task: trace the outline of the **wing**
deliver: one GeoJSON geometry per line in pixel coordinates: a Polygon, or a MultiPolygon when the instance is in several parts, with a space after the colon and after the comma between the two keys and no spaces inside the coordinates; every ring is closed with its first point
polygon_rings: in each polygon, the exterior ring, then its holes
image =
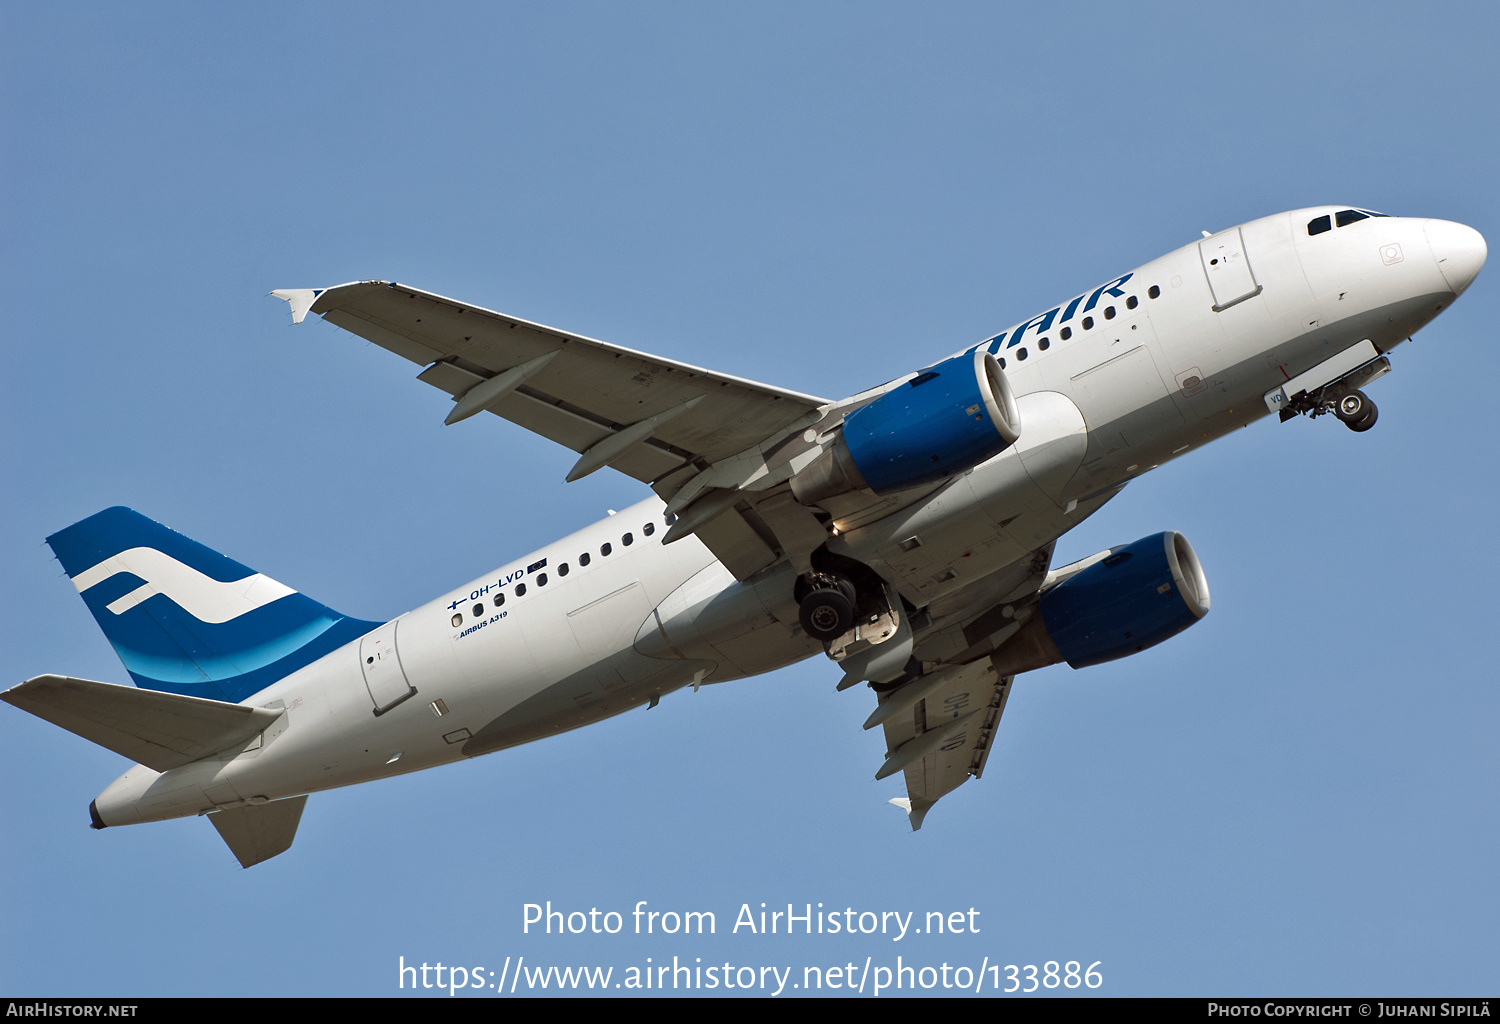
{"type": "MultiPolygon", "coordinates": [[[[1055,577],[1049,570],[1054,544],[1050,543],[978,585],[967,589],[944,618],[921,630],[914,649],[921,673],[887,685],[873,684],[880,701],[863,728],[883,727],[888,753],[876,779],[903,772],[908,796],[899,803],[908,813],[913,830],[919,829],[928,811],[942,797],[984,771],[1015,677],[998,673],[993,658],[1031,616],[1040,590],[1055,577]]],[[[942,610],[934,604],[927,613],[942,610]]]]}
{"type": "Polygon", "coordinates": [[[913,829],[919,829],[927,812],[942,797],[972,777],[981,778],[1013,682],[1014,676],[999,677],[988,659],[971,664],[941,669],[881,696],[881,703],[872,718],[882,725],[890,753],[876,778],[904,772],[908,796],[906,806],[913,829]]]}
{"type": "MultiPolygon", "coordinates": [[[[953,613],[917,638],[913,663],[922,667],[887,684],[872,683],[880,702],[863,727],[883,726],[888,756],[876,775],[877,780],[903,771],[909,796],[897,802],[907,810],[913,829],[919,829],[928,811],[943,796],[983,772],[1013,685],[1015,668],[1019,652],[1023,664],[1028,648],[1023,627],[1036,614],[1039,594],[1111,554],[1109,549],[1057,568],[1049,568],[1056,542],[1045,545],[977,589],[966,593],[967,610],[953,613]],[[1023,645],[1018,652],[1006,645],[1013,642],[1023,645]]],[[[1111,498],[1122,488],[1114,488],[1094,501],[1095,509],[1111,498]]]]}
{"type": "Polygon", "coordinates": [[[295,323],[309,312],[425,367],[418,378],[452,395],[456,404],[446,421],[450,423],[487,410],[582,454],[567,478],[573,480],[607,465],[651,485],[666,499],[682,498],[668,512],[684,512],[684,532],[696,532],[741,579],[775,560],[775,537],[766,538],[735,512],[743,486],[756,480],[772,485],[765,454],[828,416],[831,404],[824,400],[635,351],[491,311],[393,282],[367,281],[320,289],[283,290],[271,293],[290,302],[295,323]]]}
{"type": "Polygon", "coordinates": [[[695,399],[710,398],[655,426],[650,435],[606,463],[648,484],[694,459],[708,464],[739,454],[829,403],[820,399],[646,354],[498,313],[392,282],[359,282],[316,291],[309,308],[329,322],[426,367],[418,378],[460,399],[475,387],[529,363],[541,363],[509,389],[471,411],[489,411],[581,453],[623,429],[688,405],[695,399]]]}

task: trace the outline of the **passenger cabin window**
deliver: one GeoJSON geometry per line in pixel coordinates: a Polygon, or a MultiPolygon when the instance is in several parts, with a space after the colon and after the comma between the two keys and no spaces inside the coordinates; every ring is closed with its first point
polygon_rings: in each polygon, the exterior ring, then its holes
{"type": "Polygon", "coordinates": [[[1160,294],[1160,288],[1156,285],[1152,285],[1148,290],[1148,297],[1152,299],[1158,298],[1160,294]]]}
{"type": "Polygon", "coordinates": [[[498,592],[493,601],[495,608],[499,608],[505,603],[505,596],[503,592],[498,592]]]}
{"type": "Polygon", "coordinates": [[[1023,361],[1027,358],[1027,351],[1024,347],[1017,350],[1017,356],[1018,360],[1023,361]]]}
{"type": "Polygon", "coordinates": [[[1038,349],[1045,351],[1050,347],[1050,339],[1045,337],[1038,340],[1038,349]]]}
{"type": "Polygon", "coordinates": [[[1066,340],[1070,339],[1072,335],[1072,331],[1071,327],[1062,327],[1060,334],[1062,340],[1066,340]]]}
{"type": "Polygon", "coordinates": [[[1331,230],[1332,226],[1330,216],[1326,215],[1314,219],[1307,224],[1307,231],[1310,236],[1319,234],[1331,230]]]}
{"type": "MultiPolygon", "coordinates": [[[[462,616],[460,613],[456,613],[452,616],[451,623],[453,627],[459,627],[462,622],[462,616]]],[[[374,659],[366,659],[371,661],[374,659]]]]}
{"type": "Polygon", "coordinates": [[[1336,226],[1341,227],[1351,224],[1364,219],[1368,219],[1369,215],[1358,211],[1353,209],[1340,211],[1335,216],[1335,220],[1336,226]]]}
{"type": "Polygon", "coordinates": [[[559,564],[557,568],[558,576],[563,577],[569,573],[569,568],[568,563],[564,562],[559,564]]]}
{"type": "Polygon", "coordinates": [[[1138,298],[1133,295],[1128,297],[1126,304],[1127,308],[1128,309],[1132,310],[1138,307],[1138,298]]]}
{"type": "Polygon", "coordinates": [[[1094,319],[1091,317],[1085,317],[1082,322],[1082,325],[1085,330],[1090,330],[1094,325],[1094,319]]]}
{"type": "Polygon", "coordinates": [[[578,560],[581,566],[588,566],[591,561],[591,553],[585,552],[579,555],[578,560]]]}
{"type": "Polygon", "coordinates": [[[655,531],[655,527],[654,523],[648,522],[642,527],[642,531],[645,536],[649,536],[653,535],[655,531]]]}
{"type": "Polygon", "coordinates": [[[627,532],[622,537],[622,544],[629,547],[633,542],[633,535],[627,532]]]}
{"type": "Polygon", "coordinates": [[[539,587],[547,585],[548,579],[547,573],[543,572],[538,575],[536,582],[539,587]]]}
{"type": "Polygon", "coordinates": [[[525,583],[518,583],[515,592],[518,598],[523,596],[526,592],[527,587],[525,583]]]}
{"type": "Polygon", "coordinates": [[[1113,306],[1107,306],[1104,313],[1106,319],[1113,319],[1116,315],[1116,308],[1113,306]]]}
{"type": "Polygon", "coordinates": [[[476,618],[482,616],[484,613],[484,607],[482,603],[473,605],[472,613],[476,618]]]}
{"type": "Polygon", "coordinates": [[[610,543],[607,542],[601,545],[601,555],[606,556],[610,555],[612,551],[612,547],[610,543]]]}

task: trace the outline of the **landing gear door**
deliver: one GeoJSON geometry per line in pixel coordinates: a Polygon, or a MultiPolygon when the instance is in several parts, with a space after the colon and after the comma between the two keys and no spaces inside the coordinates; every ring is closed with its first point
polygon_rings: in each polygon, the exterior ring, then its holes
{"type": "Polygon", "coordinates": [[[1239,226],[1201,240],[1199,246],[1201,259],[1214,299],[1213,311],[1219,312],[1256,295],[1262,290],[1255,280],[1248,260],[1239,226]]]}
{"type": "Polygon", "coordinates": [[[374,706],[374,715],[379,716],[414,694],[416,690],[409,683],[400,662],[397,645],[398,620],[389,623],[366,635],[360,642],[359,656],[365,682],[374,706]]]}

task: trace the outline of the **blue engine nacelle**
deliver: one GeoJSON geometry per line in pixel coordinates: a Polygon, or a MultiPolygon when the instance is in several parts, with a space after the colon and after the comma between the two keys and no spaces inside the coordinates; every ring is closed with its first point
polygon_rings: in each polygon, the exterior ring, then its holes
{"type": "Polygon", "coordinates": [[[1205,575],[1192,547],[1181,534],[1169,530],[1114,549],[1105,557],[1042,592],[1034,618],[994,655],[997,671],[1004,675],[1065,661],[1074,669],[1118,659],[1152,647],[1193,625],[1209,611],[1210,599],[1205,575]]]}
{"type": "Polygon", "coordinates": [[[868,488],[879,494],[936,482],[964,471],[998,454],[1017,440],[1020,432],[1019,414],[1008,382],[993,354],[981,349],[940,362],[850,414],[833,446],[791,481],[793,493],[805,505],[847,491],[868,488]]]}

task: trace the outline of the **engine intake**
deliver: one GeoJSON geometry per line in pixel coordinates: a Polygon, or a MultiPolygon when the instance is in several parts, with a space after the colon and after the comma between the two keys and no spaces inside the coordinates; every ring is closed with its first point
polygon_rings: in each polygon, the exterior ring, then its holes
{"type": "Polygon", "coordinates": [[[1004,676],[1065,661],[1075,669],[1122,658],[1152,647],[1193,625],[1210,610],[1209,590],[1201,564],[1186,538],[1174,531],[1167,531],[1112,550],[1107,556],[1041,593],[1037,615],[994,655],[995,668],[1004,676]]]}
{"type": "Polygon", "coordinates": [[[939,481],[967,470],[1004,450],[1019,438],[1020,420],[1013,392],[994,355],[980,348],[937,364],[849,415],[832,447],[790,481],[793,494],[802,504],[810,504],[835,495],[865,488],[881,494],[939,481]]]}

